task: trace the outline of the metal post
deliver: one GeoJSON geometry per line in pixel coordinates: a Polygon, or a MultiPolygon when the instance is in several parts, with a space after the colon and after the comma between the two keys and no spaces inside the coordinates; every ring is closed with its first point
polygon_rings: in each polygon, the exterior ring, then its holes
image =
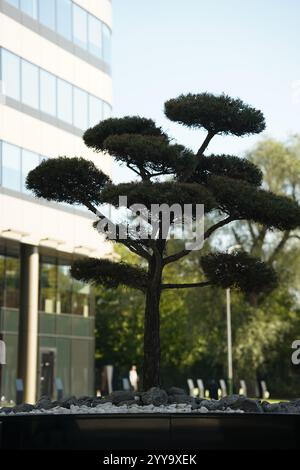
{"type": "Polygon", "coordinates": [[[233,375],[232,354],[232,340],[231,319],[231,301],[230,288],[226,289],[226,301],[227,309],[226,307],[227,315],[227,339],[228,361],[228,387],[229,395],[233,395],[233,375]]]}

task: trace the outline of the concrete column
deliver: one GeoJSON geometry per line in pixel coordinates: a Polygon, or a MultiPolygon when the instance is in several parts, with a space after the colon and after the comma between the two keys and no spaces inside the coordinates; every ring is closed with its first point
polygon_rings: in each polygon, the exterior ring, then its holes
{"type": "Polygon", "coordinates": [[[38,247],[22,244],[21,247],[21,271],[20,294],[20,310],[19,333],[18,366],[18,378],[23,379],[24,389],[24,402],[35,404],[36,400],[38,340],[38,304],[39,282],[39,256],[38,247]]]}

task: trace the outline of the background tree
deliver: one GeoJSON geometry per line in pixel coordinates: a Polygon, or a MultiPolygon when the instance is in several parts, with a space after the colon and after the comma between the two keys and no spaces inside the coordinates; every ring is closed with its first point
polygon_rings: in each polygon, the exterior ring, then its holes
{"type": "MultiPolygon", "coordinates": [[[[35,192],[36,196],[76,204],[83,204],[102,221],[106,220],[98,207],[102,204],[110,204],[118,208],[119,196],[127,196],[129,205],[135,203],[144,204],[151,213],[151,204],[179,204],[183,208],[184,204],[204,204],[206,214],[215,213],[220,219],[205,230],[204,239],[209,239],[216,231],[234,221],[248,220],[273,229],[289,231],[299,226],[300,209],[296,201],[262,188],[262,173],[252,162],[225,155],[206,157],[204,153],[213,137],[218,134],[240,136],[262,132],[265,127],[264,114],[238,100],[224,95],[216,96],[206,93],[196,95],[183,95],[165,103],[165,113],[168,118],[189,127],[206,129],[207,135],[196,154],[180,145],[171,143],[167,135],[150,120],[137,117],[127,117],[120,119],[109,119],[86,131],[84,138],[86,145],[98,151],[107,152],[136,173],[138,180],[127,184],[113,185],[106,176],[91,163],[79,158],[68,159],[63,157],[42,162],[27,178],[27,187],[35,192]],[[168,181],[161,181],[160,177],[168,177],[168,181]]],[[[108,237],[115,231],[115,239],[141,258],[142,265],[133,266],[128,263],[94,259],[81,260],[74,263],[71,274],[77,279],[97,283],[110,287],[125,285],[141,290],[145,294],[143,387],[160,386],[160,305],[161,293],[168,289],[198,288],[213,285],[225,288],[233,287],[250,294],[269,291],[276,286],[276,275],[271,267],[243,252],[228,253],[212,253],[200,258],[200,267],[202,271],[197,282],[168,283],[164,281],[163,272],[169,264],[180,260],[191,253],[186,248],[170,253],[168,240],[164,238],[160,219],[155,239],[141,237],[133,230],[129,230],[125,241],[122,235],[124,225],[111,220],[106,224],[100,224],[102,230],[108,237]]],[[[174,215],[170,222],[170,230],[174,229],[176,219],[174,215]]]]}

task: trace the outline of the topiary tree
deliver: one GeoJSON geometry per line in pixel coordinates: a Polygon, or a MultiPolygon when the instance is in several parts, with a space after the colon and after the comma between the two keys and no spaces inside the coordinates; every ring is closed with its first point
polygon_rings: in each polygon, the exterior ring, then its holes
{"type": "MultiPolygon", "coordinates": [[[[277,278],[273,268],[243,252],[227,253],[215,252],[201,258],[198,283],[164,283],[164,269],[167,265],[178,261],[191,253],[185,246],[174,253],[169,251],[169,243],[163,233],[160,215],[155,237],[139,237],[129,227],[128,236],[124,238],[124,223],[106,219],[101,211],[101,204],[110,204],[118,208],[119,196],[126,196],[129,204],[140,203],[150,210],[152,204],[178,204],[182,207],[186,204],[204,203],[206,215],[218,213],[218,220],[207,227],[204,236],[205,241],[218,230],[234,221],[246,220],[260,224],[274,230],[290,230],[300,225],[300,208],[296,202],[284,196],[278,196],[262,188],[262,173],[253,163],[228,155],[203,155],[214,135],[230,135],[241,136],[258,133],[265,129],[264,114],[239,100],[223,95],[219,96],[203,93],[183,95],[165,102],[165,114],[171,120],[191,128],[206,129],[207,135],[196,154],[180,145],[172,143],[169,138],[152,120],[138,117],[111,118],[86,131],[83,138],[86,145],[100,153],[101,158],[107,153],[134,172],[137,179],[131,183],[115,185],[94,164],[83,159],[61,157],[44,161],[28,175],[27,186],[36,196],[56,201],[84,205],[95,214],[96,220],[95,224],[109,239],[113,231],[115,239],[141,258],[140,266],[104,259],[85,259],[76,261],[70,272],[77,279],[110,287],[121,285],[133,287],[143,292],[145,298],[143,387],[160,386],[160,300],[162,292],[167,289],[200,288],[214,284],[223,288],[233,287],[249,293],[268,292],[276,286],[277,278]]],[[[174,215],[170,218],[169,229],[174,229],[177,221],[174,215]]]]}

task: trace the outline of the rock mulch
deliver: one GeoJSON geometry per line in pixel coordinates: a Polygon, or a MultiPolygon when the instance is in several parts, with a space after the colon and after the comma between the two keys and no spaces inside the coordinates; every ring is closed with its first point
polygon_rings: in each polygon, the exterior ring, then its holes
{"type": "Polygon", "coordinates": [[[0,408],[0,415],[50,414],[100,414],[123,413],[227,413],[265,413],[288,414],[300,414],[300,398],[289,402],[283,402],[274,404],[264,401],[256,400],[237,395],[228,396],[218,400],[209,400],[191,397],[182,389],[175,387],[165,390],[155,387],[145,392],[121,391],[115,391],[106,397],[94,397],[84,396],[77,398],[73,396],[64,398],[58,401],[52,401],[48,396],[42,396],[36,405],[24,404],[18,405],[12,408],[0,408]]]}

